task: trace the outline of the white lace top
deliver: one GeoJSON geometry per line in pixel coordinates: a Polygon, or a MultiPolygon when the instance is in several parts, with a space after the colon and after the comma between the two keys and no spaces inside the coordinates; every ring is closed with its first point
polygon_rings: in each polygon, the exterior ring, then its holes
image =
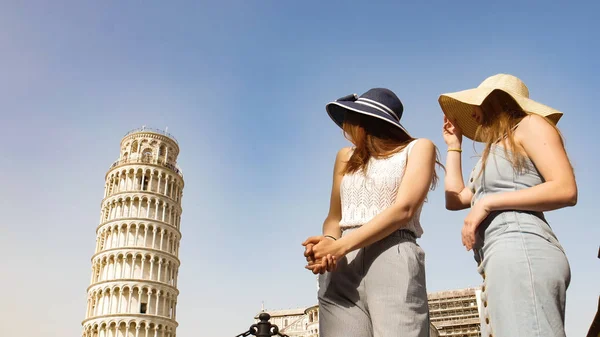
{"type": "MultiPolygon", "coordinates": [[[[408,155],[417,140],[414,140],[403,150],[387,158],[379,159],[371,158],[367,168],[367,175],[363,174],[362,170],[344,176],[341,183],[340,192],[342,211],[342,219],[340,223],[341,230],[362,226],[395,202],[398,189],[404,174],[408,155]]],[[[420,223],[421,204],[405,228],[412,231],[417,237],[421,237],[423,230],[420,223]]]]}

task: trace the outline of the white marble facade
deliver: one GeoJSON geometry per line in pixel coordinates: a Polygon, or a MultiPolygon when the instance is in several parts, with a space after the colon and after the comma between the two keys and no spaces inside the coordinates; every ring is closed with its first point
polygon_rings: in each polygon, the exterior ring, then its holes
{"type": "Polygon", "coordinates": [[[178,256],[181,233],[179,229],[182,211],[181,204],[184,184],[183,175],[177,164],[179,148],[176,139],[164,131],[142,128],[131,131],[122,139],[119,159],[112,164],[105,177],[105,189],[101,207],[99,225],[96,230],[95,252],[91,259],[92,267],[90,285],[87,290],[87,306],[82,333],[82,337],[175,337],[177,324],[176,317],[177,298],[179,294],[177,280],[180,263],[178,256]]]}

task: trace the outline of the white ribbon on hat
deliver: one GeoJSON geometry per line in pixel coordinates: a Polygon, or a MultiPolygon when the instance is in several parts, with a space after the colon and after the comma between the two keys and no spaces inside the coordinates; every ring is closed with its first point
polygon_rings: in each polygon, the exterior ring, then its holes
{"type": "Polygon", "coordinates": [[[399,117],[389,108],[383,104],[373,100],[361,97],[356,101],[355,102],[362,105],[368,106],[384,113],[395,119],[398,123],[399,121],[399,117]]]}

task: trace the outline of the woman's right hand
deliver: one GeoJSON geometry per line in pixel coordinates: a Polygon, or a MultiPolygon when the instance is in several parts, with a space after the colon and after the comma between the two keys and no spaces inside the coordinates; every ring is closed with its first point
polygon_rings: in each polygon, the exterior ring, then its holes
{"type": "Polygon", "coordinates": [[[309,270],[314,274],[323,274],[326,272],[330,272],[334,271],[337,267],[337,261],[336,257],[331,255],[332,254],[328,254],[322,258],[320,262],[316,261],[310,262],[304,267],[309,270]]]}
{"type": "Polygon", "coordinates": [[[460,148],[462,143],[462,131],[458,125],[452,122],[444,115],[443,136],[444,140],[449,147],[456,148],[460,148]]]}

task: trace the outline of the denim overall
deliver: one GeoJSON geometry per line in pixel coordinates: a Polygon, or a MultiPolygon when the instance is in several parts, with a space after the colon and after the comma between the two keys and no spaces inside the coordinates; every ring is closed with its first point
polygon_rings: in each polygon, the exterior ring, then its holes
{"type": "MultiPolygon", "coordinates": [[[[478,228],[474,247],[475,259],[478,263],[477,269],[483,278],[480,315],[482,336],[509,337],[565,337],[564,326],[566,293],[570,280],[570,267],[564,251],[545,218],[543,212],[504,210],[491,213],[478,228]]],[[[492,146],[484,172],[480,174],[482,165],[480,160],[472,171],[468,186],[474,194],[472,205],[482,198],[489,194],[499,193],[526,189],[543,183],[543,179],[529,158],[526,159],[526,169],[521,172],[516,171],[504,151],[504,147],[492,146]]]]}

